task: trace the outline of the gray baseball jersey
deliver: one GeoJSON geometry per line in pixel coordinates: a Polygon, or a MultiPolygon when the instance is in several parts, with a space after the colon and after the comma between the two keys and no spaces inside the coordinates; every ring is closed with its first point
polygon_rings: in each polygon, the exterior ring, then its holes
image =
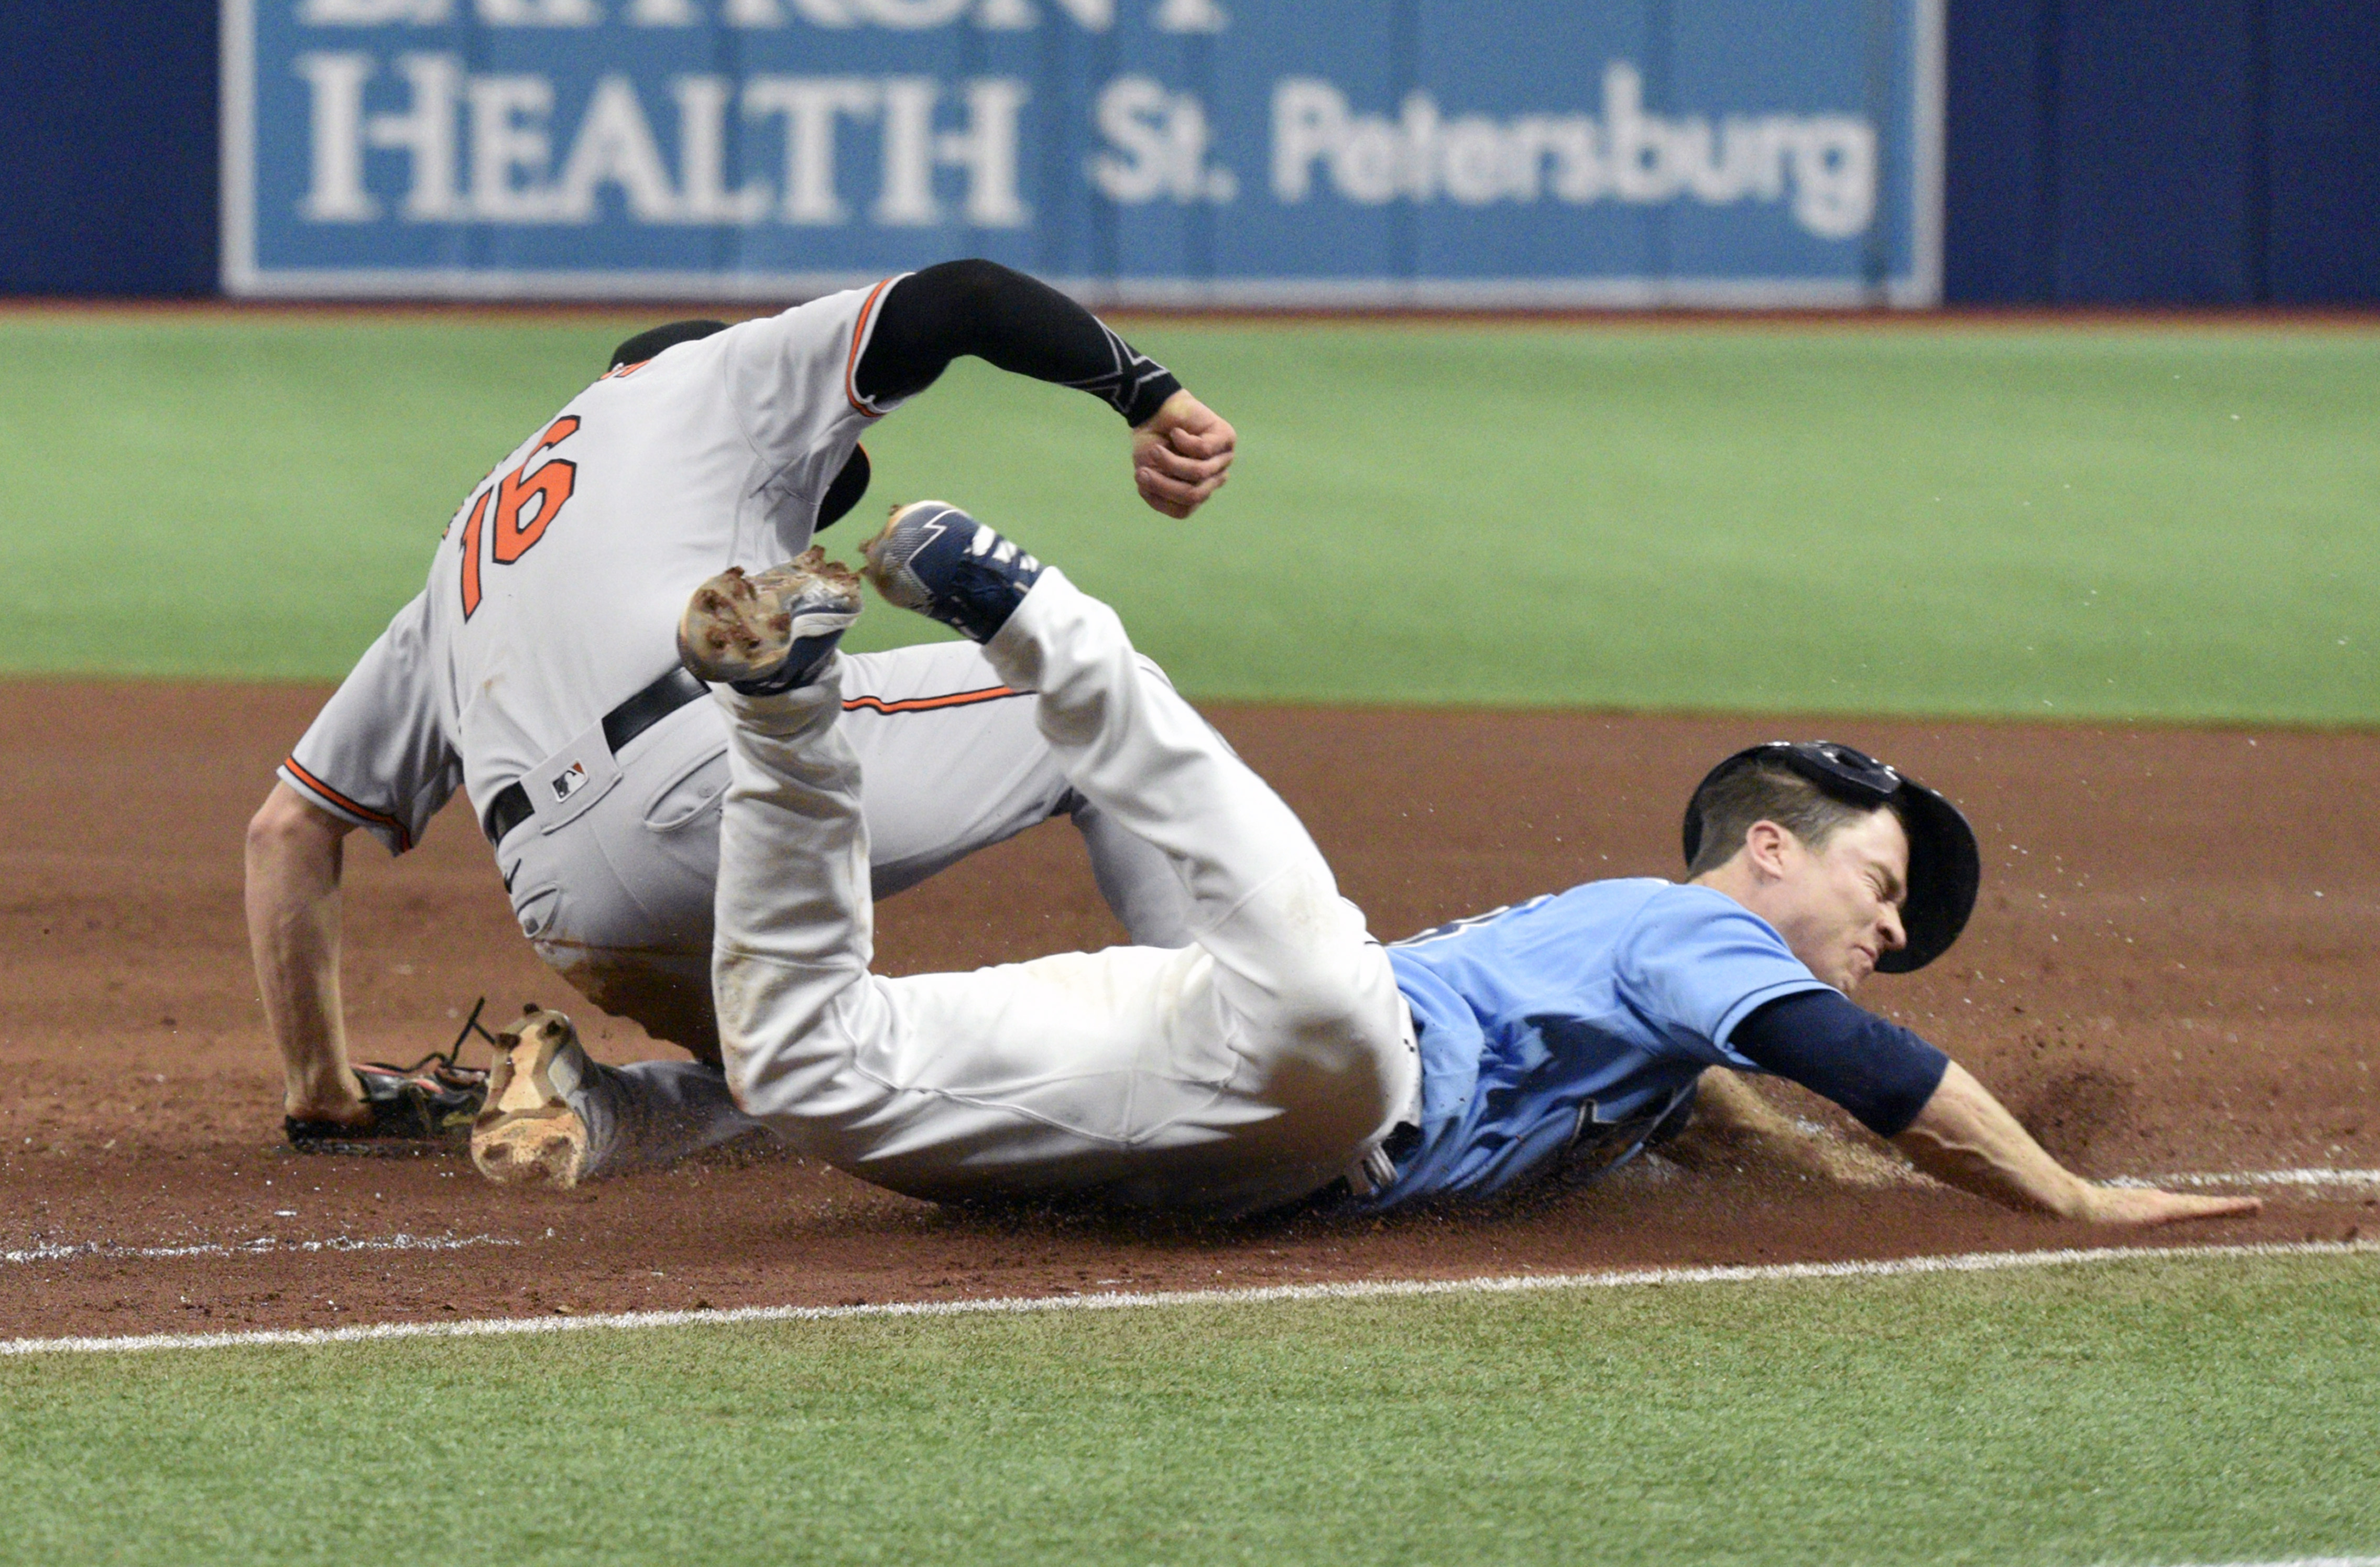
{"type": "MultiPolygon", "coordinates": [[[[795,555],[809,543],[820,501],[868,422],[886,410],[861,400],[850,380],[884,289],[880,284],[739,325],[600,378],[499,464],[465,499],[443,532],[425,589],[370,650],[296,752],[284,778],[402,851],[458,784],[482,804],[580,739],[610,710],[673,666],[675,624],[694,586],[732,564],[755,570],[795,555]]],[[[574,809],[590,808],[592,784],[576,791],[574,809]]]]}
{"type": "MultiPolygon", "coordinates": [[[[864,399],[852,381],[884,291],[895,279],[742,324],[609,373],[584,390],[476,486],[448,521],[424,588],[367,651],[281,767],[280,779],[313,803],[404,853],[459,785],[482,812],[509,785],[523,784],[534,808],[496,847],[516,915],[544,957],[599,1003],[706,1056],[715,1051],[707,978],[724,729],[713,702],[689,702],[611,752],[602,718],[676,665],[675,626],[695,586],[730,565],[758,570],[807,548],[824,493],[867,425],[895,405],[864,399]]],[[[846,659],[845,681],[868,784],[880,896],[1075,803],[1034,727],[1030,702],[1013,700],[972,645],[944,645],[846,659]]],[[[1102,889],[1146,912],[1135,939],[1168,943],[1181,902],[1162,859],[1120,833],[1093,834],[1102,889]]]]}

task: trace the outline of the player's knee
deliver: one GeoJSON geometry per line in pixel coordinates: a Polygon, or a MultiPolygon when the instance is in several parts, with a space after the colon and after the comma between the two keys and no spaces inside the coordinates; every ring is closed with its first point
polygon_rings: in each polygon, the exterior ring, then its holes
{"type": "Polygon", "coordinates": [[[1409,1094],[1411,1078],[1402,1028],[1378,1006],[1365,1006],[1328,1019],[1314,1015],[1292,1034],[1273,1062],[1266,1098],[1281,1106],[1308,1135],[1334,1144],[1352,1144],[1378,1131],[1402,1109],[1401,1098],[1409,1094]]]}
{"type": "Polygon", "coordinates": [[[1318,1085],[1328,1085],[1327,1098],[1369,1130],[1386,1111],[1407,1075],[1402,1002],[1381,949],[1366,940],[1359,929],[1345,941],[1317,945],[1275,970],[1272,991],[1273,1025],[1286,1048],[1282,1058],[1318,1085]]]}
{"type": "Polygon", "coordinates": [[[1347,1070],[1359,1069],[1375,1051],[1374,1036],[1396,1033],[1389,996],[1366,957],[1371,950],[1356,947],[1333,961],[1308,962],[1285,970],[1276,978],[1274,1022],[1316,1064],[1347,1070]]]}
{"type": "Polygon", "coordinates": [[[1247,899],[1239,912],[1247,924],[1240,938],[1259,937],[1260,952],[1252,954],[1269,992],[1276,1019],[1293,1032],[1328,1035],[1356,1024],[1378,1006],[1385,979],[1385,960],[1366,931],[1361,914],[1340,896],[1318,860],[1312,868],[1281,875],[1247,899]]]}
{"type": "Polygon", "coordinates": [[[1277,1024],[1293,1036],[1327,1039],[1344,1034],[1359,1021],[1366,996],[1343,966],[1306,965],[1281,977],[1275,992],[1277,1024]]]}

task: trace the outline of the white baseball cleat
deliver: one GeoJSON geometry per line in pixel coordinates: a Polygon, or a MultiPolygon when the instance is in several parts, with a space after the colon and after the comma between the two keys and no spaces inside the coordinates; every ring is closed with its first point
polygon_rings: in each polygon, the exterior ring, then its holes
{"type": "Polygon", "coordinates": [[[565,1014],[530,1006],[524,1015],[496,1036],[497,1056],[490,1076],[485,1105],[473,1123],[469,1148],[474,1165],[490,1179],[501,1184],[547,1184],[565,1189],[575,1186],[589,1170],[595,1149],[585,1117],[568,1102],[597,1070],[579,1046],[574,1026],[565,1014]]]}
{"type": "Polygon", "coordinates": [[[813,547],[796,559],[749,576],[735,566],[705,581],[691,596],[677,634],[678,653],[685,667],[705,682],[728,684],[749,695],[781,693],[808,683],[832,656],[842,636],[856,619],[862,605],[858,576],[813,547]]]}

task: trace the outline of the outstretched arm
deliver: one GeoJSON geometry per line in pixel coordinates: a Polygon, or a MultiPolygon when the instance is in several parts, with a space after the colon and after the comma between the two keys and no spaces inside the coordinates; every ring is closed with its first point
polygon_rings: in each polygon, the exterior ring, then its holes
{"type": "Polygon", "coordinates": [[[2253,1213],[2262,1206],[2256,1198],[2197,1197],[2147,1188],[2114,1187],[2093,1184],[2060,1166],[1978,1081],[1954,1062],[1949,1064],[1939,1086],[1909,1126],[1891,1140],[1921,1168],[1945,1182],[2013,1208],[2035,1209],[2093,1223],[2142,1225],[2253,1213]]]}
{"type": "Polygon", "coordinates": [[[1084,390],[1105,400],[1134,428],[1133,460],[1136,486],[1148,504],[1170,516],[1185,517],[1221,486],[1235,452],[1235,432],[1157,362],[1141,354],[1075,300],[1033,278],[990,261],[969,260],[937,264],[903,277],[887,291],[854,377],[856,391],[870,401],[903,399],[927,389],[958,356],[977,356],[1004,370],[1084,390]]]}
{"type": "Polygon", "coordinates": [[[1870,1130],[1894,1143],[1918,1168],[1939,1180],[2012,1208],[2043,1211],[2095,1223],[2150,1224],[2253,1212],[2261,1206],[2255,1199],[2203,1197],[2095,1184],[2061,1167],[1972,1075],[1912,1032],[1856,1006],[1831,989],[1792,993],[1758,1008],[1738,1025],[1729,1043],[1754,1063],[1801,1084],[1848,1110],[1870,1130]]]}
{"type": "Polygon", "coordinates": [[[308,803],[285,784],[277,783],[248,828],[246,843],[246,910],[260,992],[285,1065],[285,1110],[291,1119],[362,1126],[372,1119],[346,1062],[339,972],[343,845],[351,825],[308,803]]]}

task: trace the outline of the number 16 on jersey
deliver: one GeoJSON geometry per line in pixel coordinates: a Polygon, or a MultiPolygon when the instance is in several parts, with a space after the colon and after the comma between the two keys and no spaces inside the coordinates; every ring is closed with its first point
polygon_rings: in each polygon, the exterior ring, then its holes
{"type": "Polygon", "coordinates": [[[512,564],[534,547],[571,497],[576,480],[576,463],[560,456],[538,459],[579,431],[581,420],[567,415],[554,422],[534,444],[522,463],[480,491],[471,502],[461,542],[460,593],[464,616],[467,621],[481,602],[481,546],[492,503],[492,562],[498,565],[512,564]]]}

